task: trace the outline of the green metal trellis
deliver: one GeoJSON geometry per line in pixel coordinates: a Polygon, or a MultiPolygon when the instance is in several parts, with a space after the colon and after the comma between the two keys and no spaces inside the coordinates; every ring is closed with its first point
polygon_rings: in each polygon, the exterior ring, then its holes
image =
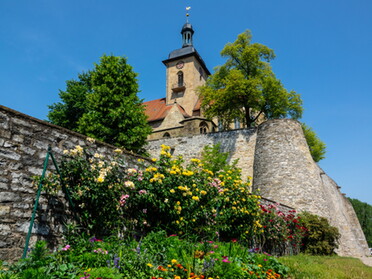
{"type": "Polygon", "coordinates": [[[31,236],[37,209],[42,188],[43,182],[48,165],[49,159],[50,156],[52,159],[53,164],[60,178],[60,182],[62,186],[62,189],[70,205],[73,212],[75,212],[74,207],[74,205],[72,201],[68,190],[66,186],[65,185],[64,180],[60,171],[57,163],[52,152],[52,150],[50,146],[49,146],[43,166],[43,170],[39,183],[35,201],[33,209],[32,215],[28,232],[26,239],[25,246],[22,257],[22,259],[26,258],[29,244],[29,241],[31,236]]]}

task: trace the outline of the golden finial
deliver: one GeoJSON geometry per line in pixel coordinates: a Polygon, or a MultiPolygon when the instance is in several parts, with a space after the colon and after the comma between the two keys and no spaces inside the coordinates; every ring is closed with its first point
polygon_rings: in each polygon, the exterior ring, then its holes
{"type": "Polygon", "coordinates": [[[186,19],[188,23],[189,12],[188,11],[192,8],[189,6],[187,7],[186,8],[186,19]]]}

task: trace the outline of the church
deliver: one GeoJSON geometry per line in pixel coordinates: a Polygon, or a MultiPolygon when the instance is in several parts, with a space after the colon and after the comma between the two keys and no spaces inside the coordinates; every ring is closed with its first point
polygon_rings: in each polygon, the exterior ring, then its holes
{"type": "Polygon", "coordinates": [[[201,102],[197,92],[197,88],[205,84],[206,80],[210,73],[205,63],[193,45],[193,40],[194,30],[191,24],[187,21],[183,26],[181,31],[182,39],[182,47],[171,52],[166,60],[162,61],[166,68],[166,97],[144,102],[145,112],[148,117],[148,122],[152,129],[152,134],[147,138],[151,140],[181,136],[201,134],[217,131],[217,126],[215,122],[204,117],[201,108],[201,102]]]}

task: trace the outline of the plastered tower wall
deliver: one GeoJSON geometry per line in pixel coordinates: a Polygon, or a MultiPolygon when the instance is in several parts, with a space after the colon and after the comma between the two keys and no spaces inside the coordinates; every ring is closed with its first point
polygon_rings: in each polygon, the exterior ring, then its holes
{"type": "Polygon", "coordinates": [[[327,218],[333,226],[337,227],[341,235],[340,244],[338,251],[338,255],[357,256],[363,256],[368,255],[368,246],[353,208],[347,200],[340,192],[338,185],[324,173],[312,159],[299,122],[287,119],[270,120],[258,126],[254,164],[254,174],[253,189],[260,188],[261,196],[293,207],[300,211],[306,211],[327,218]]]}
{"type": "Polygon", "coordinates": [[[182,106],[189,115],[192,115],[193,111],[198,99],[198,95],[196,93],[196,88],[204,84],[206,79],[205,73],[200,73],[199,71],[202,67],[194,56],[189,56],[191,57],[182,58],[168,63],[166,73],[167,80],[166,85],[166,91],[167,105],[171,104],[176,102],[182,106]],[[178,72],[183,72],[183,77],[185,86],[185,90],[177,94],[172,91],[173,88],[178,87],[178,72]],[[184,67],[181,69],[177,69],[176,64],[181,61],[184,63],[184,67]]]}

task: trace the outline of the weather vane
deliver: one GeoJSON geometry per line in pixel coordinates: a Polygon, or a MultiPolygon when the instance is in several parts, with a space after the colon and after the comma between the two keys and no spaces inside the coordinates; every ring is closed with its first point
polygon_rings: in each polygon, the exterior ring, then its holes
{"type": "Polygon", "coordinates": [[[189,11],[191,8],[192,7],[188,6],[186,8],[186,20],[188,23],[189,11]]]}

